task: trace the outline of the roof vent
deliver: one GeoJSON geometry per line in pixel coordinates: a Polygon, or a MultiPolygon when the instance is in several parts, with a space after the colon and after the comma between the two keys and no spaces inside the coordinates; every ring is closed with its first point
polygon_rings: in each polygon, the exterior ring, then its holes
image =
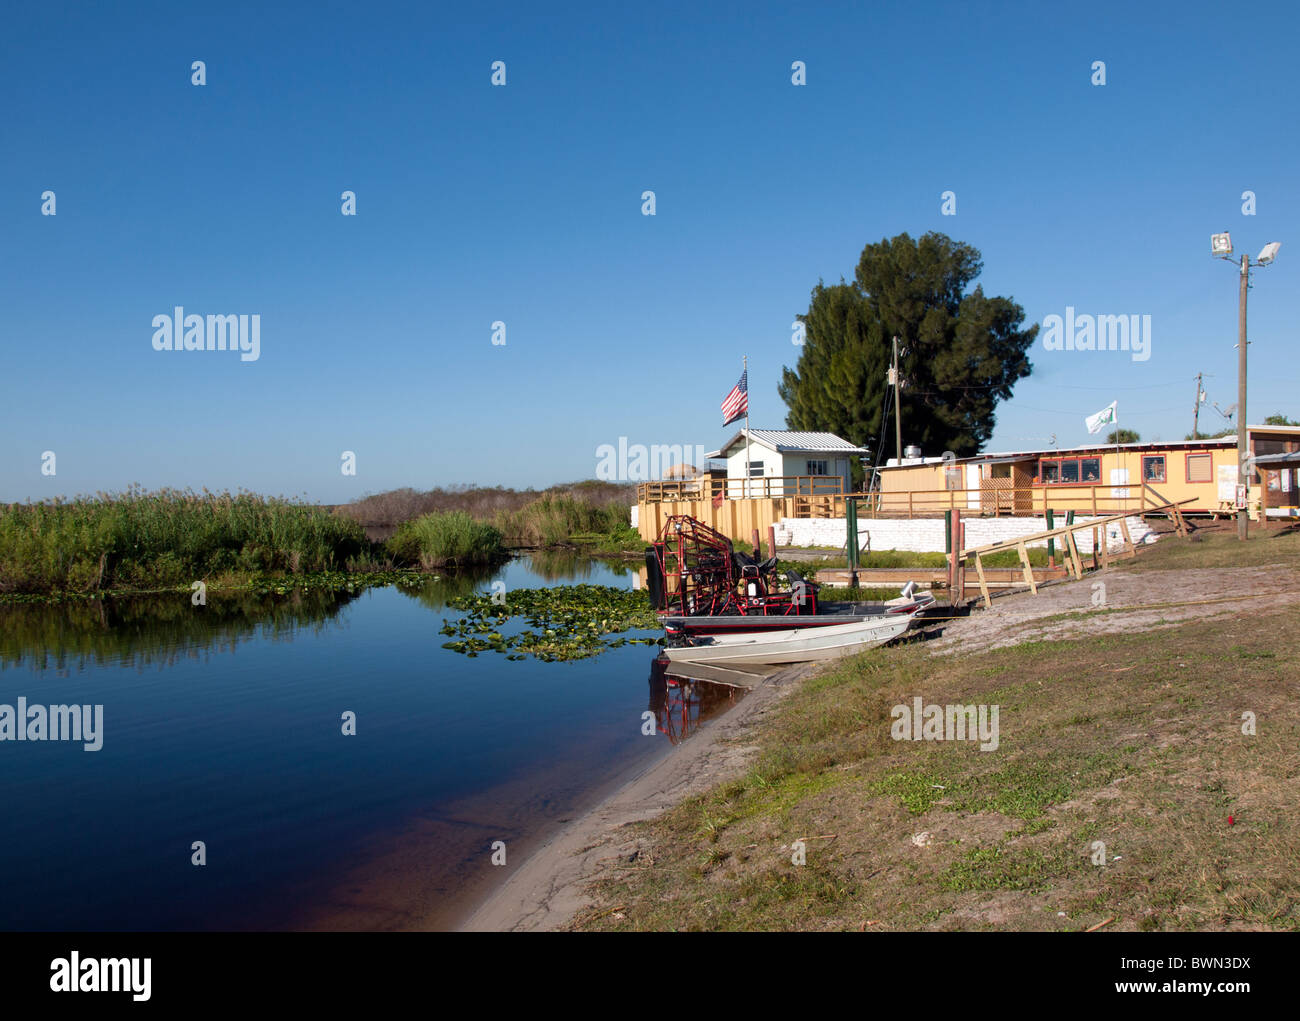
{"type": "Polygon", "coordinates": [[[922,454],[921,447],[914,445],[910,445],[904,448],[904,457],[911,459],[920,458],[922,454]]]}

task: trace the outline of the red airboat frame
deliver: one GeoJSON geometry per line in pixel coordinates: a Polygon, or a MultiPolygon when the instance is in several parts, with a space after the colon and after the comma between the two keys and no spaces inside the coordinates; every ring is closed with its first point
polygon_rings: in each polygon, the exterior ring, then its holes
{"type": "Polygon", "coordinates": [[[664,579],[663,593],[664,605],[658,612],[665,616],[775,615],[786,616],[817,613],[816,586],[809,585],[805,591],[769,591],[766,580],[755,570],[752,575],[737,576],[731,540],[705,523],[686,515],[671,515],[665,521],[654,546],[656,560],[664,579]],[[753,585],[754,595],[748,594],[753,585]]]}

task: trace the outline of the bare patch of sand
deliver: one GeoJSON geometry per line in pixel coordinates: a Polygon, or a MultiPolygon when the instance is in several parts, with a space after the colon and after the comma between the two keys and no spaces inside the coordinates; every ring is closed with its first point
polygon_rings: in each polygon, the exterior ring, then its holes
{"type": "Polygon", "coordinates": [[[941,636],[926,645],[936,655],[976,653],[1033,641],[1060,641],[1114,633],[1129,633],[1176,625],[1194,619],[1228,618],[1300,603],[1300,576],[1271,567],[1211,568],[1192,570],[1137,572],[1118,567],[1086,575],[1083,579],[1040,585],[1038,595],[1025,591],[994,598],[991,609],[974,608],[970,616],[945,623],[941,636]]]}

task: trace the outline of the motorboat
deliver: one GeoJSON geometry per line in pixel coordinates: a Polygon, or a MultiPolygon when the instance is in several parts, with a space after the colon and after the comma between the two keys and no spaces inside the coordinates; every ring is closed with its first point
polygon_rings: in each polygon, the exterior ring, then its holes
{"type": "Polygon", "coordinates": [[[910,582],[899,598],[885,602],[821,602],[818,597],[819,586],[793,570],[784,571],[787,588],[781,587],[775,556],[761,562],[733,548],[731,540],[702,522],[683,514],[668,517],[655,544],[646,550],[647,590],[670,641],[677,642],[705,637],[773,633],[879,622],[885,631],[887,622],[903,621],[900,632],[936,601],[930,593],[917,593],[910,582]]]}
{"type": "Polygon", "coordinates": [[[714,666],[731,666],[761,664],[786,664],[836,659],[884,644],[905,632],[911,624],[914,614],[885,614],[853,622],[816,627],[705,636],[684,639],[663,649],[663,653],[671,662],[714,666]]]}

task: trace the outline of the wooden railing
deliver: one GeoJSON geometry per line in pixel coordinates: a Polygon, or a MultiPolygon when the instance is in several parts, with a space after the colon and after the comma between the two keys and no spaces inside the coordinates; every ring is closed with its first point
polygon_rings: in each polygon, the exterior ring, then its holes
{"type": "MultiPolygon", "coordinates": [[[[1000,489],[955,489],[861,494],[858,498],[859,517],[913,517],[959,509],[968,514],[991,515],[1045,516],[1048,509],[1059,515],[1071,511],[1093,517],[1123,513],[1136,515],[1161,512],[1172,503],[1148,483],[1099,483],[1064,486],[1025,486],[1000,489]]],[[[1193,500],[1184,500],[1177,505],[1181,508],[1193,500]]]]}
{"type": "MultiPolygon", "coordinates": [[[[970,495],[984,496],[989,490],[960,489],[895,493],[846,493],[839,476],[786,476],[745,479],[706,478],[646,482],[638,484],[638,501],[642,505],[706,500],[717,506],[726,501],[770,499],[783,501],[783,507],[770,513],[797,518],[830,519],[847,517],[846,502],[853,500],[859,518],[909,518],[941,515],[948,510],[960,510],[967,515],[1010,513],[1008,506],[989,507],[982,498],[978,506],[971,506],[970,495]]],[[[998,491],[1013,496],[1017,516],[1046,516],[1048,511],[1063,519],[1069,511],[1092,518],[1120,514],[1135,516],[1163,514],[1173,519],[1180,534],[1185,530],[1182,514],[1191,499],[1173,503],[1148,484],[1113,485],[1108,483],[1062,487],[1038,486],[998,491]]]]}
{"type": "Polygon", "coordinates": [[[803,475],[745,478],[727,478],[705,477],[693,479],[650,481],[638,484],[637,497],[639,503],[655,503],[696,500],[718,500],[790,498],[823,498],[841,496],[845,493],[843,479],[839,476],[812,476],[803,475]]]}

